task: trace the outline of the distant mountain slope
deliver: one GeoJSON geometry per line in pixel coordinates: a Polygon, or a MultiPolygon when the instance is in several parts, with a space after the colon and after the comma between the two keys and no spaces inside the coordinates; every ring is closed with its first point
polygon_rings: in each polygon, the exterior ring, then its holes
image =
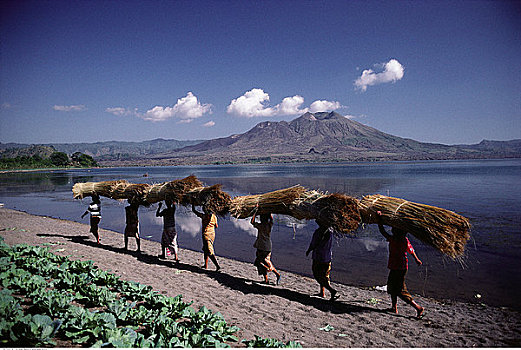
{"type": "MultiPolygon", "coordinates": [[[[424,143],[391,135],[347,118],[335,112],[307,113],[289,122],[261,122],[245,133],[202,142],[196,145],[186,147],[172,155],[177,161],[189,159],[207,162],[213,159],[217,161],[253,161],[257,160],[284,161],[372,160],[445,159],[503,157],[521,157],[521,143],[515,140],[507,142],[493,141],[484,141],[477,145],[462,145],[452,146],[440,144],[424,143]]],[[[159,159],[167,159],[169,155],[164,154],[153,157],[159,159]]]]}
{"type": "MultiPolygon", "coordinates": [[[[408,160],[451,159],[504,158],[521,158],[521,140],[503,141],[492,141],[486,140],[474,145],[447,145],[421,142],[388,134],[343,116],[335,112],[324,112],[320,113],[307,113],[289,122],[283,121],[277,122],[267,121],[259,123],[247,132],[226,137],[204,141],[183,141],[159,139],[141,142],[109,142],[66,144],[52,144],[55,149],[69,154],[80,152],[93,156],[104,165],[155,165],[200,164],[245,162],[314,162],[339,161],[408,160]]],[[[13,144],[0,144],[0,150],[10,147],[29,146],[13,144]]]]}
{"type": "MultiPolygon", "coordinates": [[[[136,142],[112,141],[92,143],[62,143],[48,144],[44,146],[54,147],[57,150],[69,154],[79,152],[90,155],[98,160],[124,160],[139,159],[159,153],[170,152],[183,147],[196,144],[201,142],[200,140],[186,141],[182,141],[171,139],[155,139],[150,141],[136,142]]],[[[26,148],[32,145],[22,144],[6,143],[8,144],[0,144],[0,149],[26,148]]]]}
{"type": "Polygon", "coordinates": [[[54,148],[49,146],[35,145],[28,145],[25,147],[12,147],[0,148],[0,158],[15,158],[20,156],[24,156],[31,157],[36,155],[42,158],[47,158],[53,153],[57,151],[54,148]]]}

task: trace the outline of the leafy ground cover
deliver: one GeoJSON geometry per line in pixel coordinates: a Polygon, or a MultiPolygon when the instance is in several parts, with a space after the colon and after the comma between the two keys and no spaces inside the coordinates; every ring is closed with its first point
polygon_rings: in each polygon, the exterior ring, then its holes
{"type": "Polygon", "coordinates": [[[168,297],[152,290],[150,286],[130,281],[121,280],[117,275],[98,269],[92,261],[80,261],[53,254],[47,248],[24,245],[9,246],[0,240],[0,346],[27,346],[31,347],[56,346],[133,347],[226,347],[243,344],[249,347],[302,347],[298,342],[282,342],[275,339],[267,339],[256,336],[254,340],[243,340],[240,344],[236,334],[239,328],[227,324],[221,313],[214,313],[204,306],[196,310],[182,300],[182,296],[168,297]]]}

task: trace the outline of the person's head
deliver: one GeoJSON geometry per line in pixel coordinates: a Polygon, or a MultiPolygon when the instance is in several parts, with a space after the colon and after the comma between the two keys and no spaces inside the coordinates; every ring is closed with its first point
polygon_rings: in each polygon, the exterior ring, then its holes
{"type": "Polygon", "coordinates": [[[391,231],[393,235],[393,237],[400,238],[405,238],[407,233],[407,232],[401,229],[393,227],[391,231]]]}
{"type": "Polygon", "coordinates": [[[92,196],[92,202],[99,204],[100,203],[100,199],[99,195],[95,194],[93,195],[92,196]]]}
{"type": "Polygon", "coordinates": [[[165,200],[166,206],[169,208],[171,208],[173,204],[173,200],[165,200]]]}
{"type": "Polygon", "coordinates": [[[262,223],[264,223],[268,222],[271,217],[271,214],[267,213],[262,213],[264,214],[260,214],[260,219],[262,223]]]}

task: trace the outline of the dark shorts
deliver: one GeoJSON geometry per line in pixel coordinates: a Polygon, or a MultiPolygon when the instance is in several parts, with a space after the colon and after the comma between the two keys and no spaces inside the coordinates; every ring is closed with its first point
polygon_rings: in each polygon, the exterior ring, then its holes
{"type": "Polygon", "coordinates": [[[90,223],[91,229],[90,227],[90,232],[96,234],[98,233],[98,225],[101,219],[100,217],[96,216],[91,216],[90,219],[90,223]]]}
{"type": "Polygon", "coordinates": [[[138,225],[127,225],[125,228],[125,233],[124,231],[125,237],[132,237],[139,238],[139,229],[138,225]]]}
{"type": "Polygon", "coordinates": [[[397,296],[406,301],[412,301],[412,296],[408,291],[405,282],[405,276],[408,270],[390,270],[389,273],[387,283],[387,293],[393,296],[397,296]]]}
{"type": "Polygon", "coordinates": [[[316,281],[322,286],[329,286],[330,284],[330,278],[331,266],[331,262],[326,263],[313,260],[312,267],[313,275],[316,281]]]}

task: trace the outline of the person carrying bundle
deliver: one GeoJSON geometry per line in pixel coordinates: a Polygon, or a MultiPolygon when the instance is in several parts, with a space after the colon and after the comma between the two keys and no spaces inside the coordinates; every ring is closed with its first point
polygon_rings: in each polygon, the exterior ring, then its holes
{"type": "Polygon", "coordinates": [[[139,204],[135,203],[136,202],[129,201],[129,206],[125,207],[126,217],[126,225],[124,235],[125,246],[125,250],[128,250],[128,237],[135,237],[137,246],[137,252],[140,252],[140,242],[139,227],[139,223],[138,214],[139,204]]]}
{"type": "Polygon", "coordinates": [[[326,224],[318,220],[315,220],[319,226],[314,232],[308,249],[306,253],[306,257],[311,252],[313,252],[312,257],[313,262],[312,265],[313,276],[320,285],[320,290],[318,296],[325,298],[325,288],[331,293],[330,300],[333,301],[338,299],[339,295],[337,291],[333,289],[330,283],[330,276],[332,256],[333,229],[326,224]]]}
{"type": "Polygon", "coordinates": [[[271,214],[260,214],[260,223],[255,221],[256,215],[255,213],[251,220],[251,224],[258,230],[257,238],[253,246],[257,248],[256,257],[254,264],[257,268],[258,274],[264,276],[264,283],[268,285],[268,272],[273,272],[276,276],[276,284],[278,285],[281,277],[280,273],[276,270],[271,261],[272,242],[271,239],[271,231],[273,224],[273,218],[271,214]]]}
{"type": "Polygon", "coordinates": [[[178,255],[177,233],[175,226],[175,212],[176,208],[174,202],[170,200],[165,201],[167,207],[161,211],[162,203],[161,201],[156,212],[156,217],[163,217],[163,229],[161,241],[162,253],[159,257],[164,259],[169,256],[173,253],[176,262],[179,262],[178,255]]]}
{"type": "Polygon", "coordinates": [[[81,219],[90,212],[90,231],[96,239],[99,246],[100,240],[98,229],[99,229],[99,223],[101,219],[101,206],[100,197],[94,194],[92,197],[92,201],[89,205],[86,211],[82,214],[81,219]]]}
{"type": "Polygon", "coordinates": [[[218,227],[217,218],[215,214],[207,212],[201,213],[196,210],[192,203],[192,210],[198,217],[202,219],[202,235],[204,259],[204,264],[202,268],[207,269],[208,267],[208,259],[210,258],[216,267],[216,271],[220,271],[220,266],[218,263],[214,253],[214,249],[213,245],[215,238],[215,228],[218,227]]]}
{"type": "Polygon", "coordinates": [[[397,314],[397,298],[399,297],[408,304],[412,306],[416,309],[418,318],[422,317],[424,309],[414,301],[405,284],[405,278],[408,268],[407,252],[412,255],[418,265],[422,265],[421,261],[417,256],[411,244],[406,236],[407,232],[397,228],[392,228],[392,235],[388,234],[381,223],[381,217],[382,213],[379,210],[377,213],[379,230],[389,243],[389,257],[388,262],[389,274],[387,282],[387,292],[391,295],[392,306],[391,311],[397,314]]]}

